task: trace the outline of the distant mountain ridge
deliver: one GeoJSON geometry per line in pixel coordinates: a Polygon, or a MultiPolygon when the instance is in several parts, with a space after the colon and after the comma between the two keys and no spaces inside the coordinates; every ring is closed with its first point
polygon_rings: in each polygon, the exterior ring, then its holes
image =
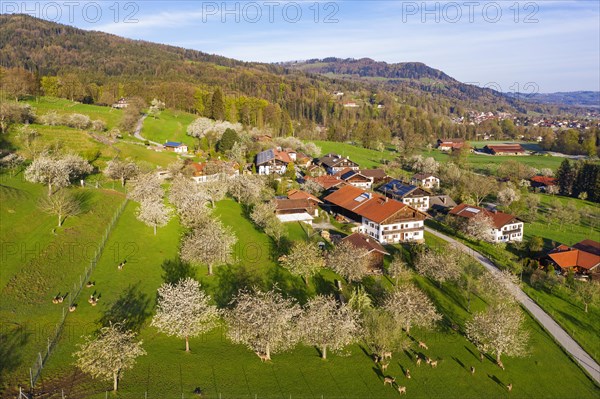
{"type": "MultiPolygon", "coordinates": [[[[600,91],[575,91],[573,92],[538,93],[530,94],[521,94],[521,96],[525,97],[527,101],[543,104],[551,104],[573,106],[593,108],[600,108],[600,91]]],[[[512,92],[507,96],[515,96],[512,92]]]]}

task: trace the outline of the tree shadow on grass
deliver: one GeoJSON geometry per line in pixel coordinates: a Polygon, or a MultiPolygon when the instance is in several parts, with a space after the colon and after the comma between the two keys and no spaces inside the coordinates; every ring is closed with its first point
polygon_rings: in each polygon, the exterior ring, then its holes
{"type": "Polygon", "coordinates": [[[312,279],[313,285],[314,283],[316,293],[320,295],[332,296],[336,296],[337,291],[334,285],[331,281],[326,280],[321,274],[316,274],[312,279]]]}
{"type": "Polygon", "coordinates": [[[162,277],[165,283],[175,284],[181,280],[189,277],[195,279],[197,274],[196,268],[178,258],[170,259],[164,260],[161,266],[163,272],[162,277]]]}
{"type": "Polygon", "coordinates": [[[147,294],[143,293],[139,288],[139,283],[133,285],[129,285],[126,289],[104,312],[98,322],[103,326],[119,323],[125,329],[130,330],[138,333],[146,320],[151,315],[150,308],[150,299],[147,294]]]}
{"type": "Polygon", "coordinates": [[[228,265],[217,268],[215,274],[217,283],[214,292],[213,297],[217,305],[221,308],[225,308],[230,306],[232,301],[240,290],[250,290],[256,287],[263,288],[263,282],[257,274],[246,267],[241,265],[228,265]]]}
{"type": "Polygon", "coordinates": [[[308,300],[308,294],[307,292],[308,288],[302,278],[290,274],[287,270],[280,266],[275,265],[275,266],[270,267],[267,273],[267,279],[270,289],[276,286],[285,296],[292,297],[297,300],[301,304],[305,304],[308,300]]]}
{"type": "Polygon", "coordinates": [[[86,213],[93,209],[93,203],[92,198],[93,196],[91,191],[83,190],[76,190],[72,195],[75,200],[78,204],[82,213],[86,213]]]}
{"type": "Polygon", "coordinates": [[[0,386],[3,386],[7,382],[3,379],[8,378],[9,374],[17,369],[22,364],[22,349],[29,341],[31,333],[26,331],[21,325],[11,326],[1,325],[2,331],[0,334],[0,386]]]}
{"type": "Polygon", "coordinates": [[[489,378],[495,382],[502,387],[505,388],[506,386],[497,376],[488,374],[488,378],[489,378]]]}

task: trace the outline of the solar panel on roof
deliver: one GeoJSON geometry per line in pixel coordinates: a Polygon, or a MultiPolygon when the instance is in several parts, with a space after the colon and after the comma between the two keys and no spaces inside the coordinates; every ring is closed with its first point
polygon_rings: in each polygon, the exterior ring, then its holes
{"type": "Polygon", "coordinates": [[[275,155],[273,149],[269,149],[269,150],[264,151],[257,154],[257,164],[262,164],[267,162],[275,158],[275,155]]]}

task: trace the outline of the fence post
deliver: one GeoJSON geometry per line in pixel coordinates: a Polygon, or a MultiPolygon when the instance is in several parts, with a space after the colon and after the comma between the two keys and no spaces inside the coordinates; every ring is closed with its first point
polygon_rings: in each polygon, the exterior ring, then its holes
{"type": "Polygon", "coordinates": [[[34,387],[33,378],[33,373],[31,368],[29,368],[30,377],[30,381],[31,387],[32,388],[34,387]]]}

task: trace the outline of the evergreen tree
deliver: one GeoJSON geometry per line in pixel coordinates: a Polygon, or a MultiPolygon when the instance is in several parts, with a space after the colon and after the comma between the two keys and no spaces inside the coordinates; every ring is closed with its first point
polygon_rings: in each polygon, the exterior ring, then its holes
{"type": "Polygon", "coordinates": [[[212,119],[217,120],[225,120],[225,107],[222,90],[218,87],[213,93],[212,98],[211,115],[212,119]]]}
{"type": "Polygon", "coordinates": [[[558,183],[559,187],[559,191],[560,195],[569,196],[572,194],[573,186],[576,177],[574,173],[572,165],[568,159],[564,159],[558,169],[557,174],[558,183]]]}
{"type": "Polygon", "coordinates": [[[223,134],[217,145],[218,151],[224,153],[232,149],[234,144],[239,141],[239,136],[236,131],[228,127],[223,134]]]}
{"type": "Polygon", "coordinates": [[[591,201],[598,202],[600,194],[597,189],[600,187],[600,166],[592,163],[585,163],[578,169],[572,192],[573,196],[578,197],[583,193],[587,193],[587,198],[591,201]]]}

